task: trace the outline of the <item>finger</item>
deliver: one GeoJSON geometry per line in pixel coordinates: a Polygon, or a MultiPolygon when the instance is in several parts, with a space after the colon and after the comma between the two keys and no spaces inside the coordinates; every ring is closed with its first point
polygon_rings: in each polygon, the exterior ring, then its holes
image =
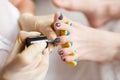
{"type": "Polygon", "coordinates": [[[80,61],[78,60],[79,58],[79,54],[77,54],[73,56],[67,55],[68,56],[65,55],[61,56],[61,59],[65,62],[70,62],[75,60],[80,61]]]}
{"type": "Polygon", "coordinates": [[[64,23],[68,22],[70,20],[62,14],[63,13],[57,12],[54,14],[54,22],[61,21],[64,23]]]}
{"type": "Polygon", "coordinates": [[[63,48],[58,50],[58,54],[61,56],[67,56],[71,54],[73,51],[74,53],[74,48],[72,47],[68,48],[63,48]]]}
{"type": "MultiPolygon", "coordinates": [[[[18,50],[22,48],[25,44],[25,39],[28,37],[35,37],[40,36],[40,33],[38,32],[32,32],[20,31],[17,39],[16,42],[17,44],[13,47],[18,47],[16,49],[18,50]]],[[[17,51],[16,53],[18,53],[17,51]]],[[[13,50],[14,50],[14,49],[13,48],[13,50]]]]}
{"type": "Polygon", "coordinates": [[[28,37],[35,37],[40,36],[41,33],[37,32],[32,32],[20,31],[19,37],[23,43],[24,41],[25,43],[25,39],[28,37]]]}
{"type": "Polygon", "coordinates": [[[24,61],[24,62],[29,63],[30,63],[37,57],[35,56],[42,55],[43,50],[46,48],[47,43],[46,42],[42,42],[40,43],[34,44],[30,46],[21,53],[21,56],[24,61]]]}
{"type": "Polygon", "coordinates": [[[54,30],[50,27],[48,27],[41,29],[41,30],[44,36],[47,36],[48,39],[53,40],[57,37],[57,36],[54,30]]]}
{"type": "Polygon", "coordinates": [[[46,16],[42,16],[38,17],[38,21],[37,21],[35,26],[36,26],[37,31],[41,32],[45,37],[46,35],[48,39],[50,39],[54,40],[56,38],[56,34],[53,28],[52,29],[53,20],[54,22],[53,15],[48,15],[46,16]],[[43,20],[39,20],[39,18],[41,19],[43,20]]]}
{"type": "MultiPolygon", "coordinates": [[[[42,32],[45,37],[46,35],[49,40],[54,40],[57,36],[54,30],[50,27],[46,27],[46,29],[43,29],[42,32]]],[[[50,52],[52,52],[54,48],[55,45],[53,44],[49,44],[48,47],[50,52]]]]}
{"type": "Polygon", "coordinates": [[[75,56],[61,56],[61,59],[65,62],[70,62],[75,60],[76,59],[75,56]]]}
{"type": "Polygon", "coordinates": [[[49,64],[49,49],[48,48],[44,50],[43,53],[43,57],[41,61],[43,62],[43,65],[44,63],[47,67],[49,64]]]}
{"type": "Polygon", "coordinates": [[[65,44],[66,42],[70,42],[71,41],[71,37],[69,36],[61,36],[57,38],[56,37],[55,41],[56,39],[60,41],[56,42],[56,44],[65,44]]]}
{"type": "Polygon", "coordinates": [[[68,24],[61,22],[63,21],[59,21],[57,22],[56,22],[54,26],[55,26],[55,30],[64,30],[71,31],[72,30],[72,26],[71,28],[68,24]]]}
{"type": "Polygon", "coordinates": [[[48,47],[49,53],[52,53],[53,49],[54,51],[55,45],[53,44],[49,44],[48,47]]]}
{"type": "Polygon", "coordinates": [[[49,52],[48,48],[46,49],[42,52],[42,53],[37,56],[36,57],[36,58],[39,62],[36,67],[36,68],[41,69],[39,72],[40,74],[42,70],[42,72],[43,72],[47,71],[49,64],[49,52]],[[41,54],[42,54],[42,55],[41,56],[41,54]]]}
{"type": "Polygon", "coordinates": [[[12,62],[12,60],[16,55],[16,54],[21,52],[24,48],[25,44],[25,39],[28,37],[34,37],[32,36],[36,37],[34,36],[40,36],[40,33],[36,32],[30,32],[20,31],[17,39],[16,40],[16,41],[11,52],[10,53],[9,58],[8,56],[7,62],[8,64],[11,60],[12,62]]]}

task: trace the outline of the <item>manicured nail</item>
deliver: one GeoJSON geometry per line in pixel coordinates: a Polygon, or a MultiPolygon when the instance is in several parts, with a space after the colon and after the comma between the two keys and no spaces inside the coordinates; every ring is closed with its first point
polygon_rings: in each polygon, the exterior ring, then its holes
{"type": "Polygon", "coordinates": [[[67,31],[67,35],[66,33],[67,36],[70,35],[70,31],[67,31]]]}
{"type": "Polygon", "coordinates": [[[67,59],[63,59],[64,63],[66,60],[67,59]]]}
{"type": "Polygon", "coordinates": [[[59,55],[63,55],[64,51],[63,53],[63,50],[60,50],[59,53],[59,55]]]}
{"type": "Polygon", "coordinates": [[[74,24],[70,23],[69,26],[72,27],[73,25],[74,24]]]}
{"type": "Polygon", "coordinates": [[[74,62],[78,63],[77,59],[76,61],[75,59],[74,62]]]}
{"type": "Polygon", "coordinates": [[[61,12],[60,15],[58,18],[59,20],[63,20],[63,16],[61,12]]]}
{"type": "Polygon", "coordinates": [[[71,46],[73,46],[73,42],[70,41],[71,46]]]}
{"type": "Polygon", "coordinates": [[[56,38],[54,41],[54,42],[59,43],[60,42],[60,38],[56,38]]]}
{"type": "Polygon", "coordinates": [[[60,27],[61,25],[58,21],[56,24],[57,27],[60,27]]]}

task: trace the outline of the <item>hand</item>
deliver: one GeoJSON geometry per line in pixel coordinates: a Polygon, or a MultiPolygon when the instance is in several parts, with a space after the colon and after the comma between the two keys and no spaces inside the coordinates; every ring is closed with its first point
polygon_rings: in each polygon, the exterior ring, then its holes
{"type": "Polygon", "coordinates": [[[41,35],[37,32],[28,32],[30,33],[22,31],[21,31],[18,37],[11,53],[11,54],[8,59],[5,67],[2,72],[2,78],[6,80],[44,80],[44,78],[48,69],[49,61],[49,56],[48,49],[45,49],[46,45],[46,42],[41,43],[37,44],[34,44],[25,49],[24,50],[25,43],[25,39],[28,37],[39,36],[41,35]]]}
{"type": "MultiPolygon", "coordinates": [[[[19,24],[20,24],[22,30],[31,31],[37,31],[41,33],[45,36],[47,36],[48,39],[53,40],[57,37],[55,32],[52,26],[53,20],[54,22],[53,17],[54,19],[53,15],[39,16],[35,16],[29,13],[26,13],[22,14],[19,20],[19,24]]],[[[52,51],[54,47],[54,45],[49,45],[48,47],[50,51],[52,51]]]]}
{"type": "Polygon", "coordinates": [[[119,49],[120,51],[119,45],[120,47],[120,34],[111,32],[104,31],[91,28],[83,25],[79,23],[73,22],[72,23],[72,27],[71,27],[67,24],[65,23],[71,20],[69,20],[69,19],[64,16],[63,20],[59,20],[60,13],[56,13],[55,16],[55,22],[54,27],[57,32],[63,30],[65,30],[69,32],[69,35],[60,36],[56,39],[59,39],[59,42],[56,44],[62,45],[68,42],[71,42],[70,47],[66,47],[66,46],[61,48],[58,52],[60,55],[62,60],[68,62],[70,62],[74,60],[82,61],[82,60],[86,61],[84,60],[99,62],[106,62],[111,61],[115,59],[120,59],[120,53],[119,49]],[[74,52],[77,54],[74,56],[69,55],[72,53],[74,52]]]}

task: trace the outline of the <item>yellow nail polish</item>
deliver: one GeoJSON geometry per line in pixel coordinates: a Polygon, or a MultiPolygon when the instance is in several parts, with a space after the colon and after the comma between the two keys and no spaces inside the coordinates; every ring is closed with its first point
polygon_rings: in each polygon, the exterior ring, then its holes
{"type": "Polygon", "coordinates": [[[71,56],[75,56],[76,54],[76,52],[73,52],[69,55],[71,56]]]}
{"type": "Polygon", "coordinates": [[[68,48],[72,46],[70,42],[66,42],[68,43],[62,44],[62,48],[68,48]]]}
{"type": "Polygon", "coordinates": [[[67,24],[71,27],[72,27],[72,23],[69,21],[67,21],[66,24],[67,24]]]}
{"type": "MultiPolygon", "coordinates": [[[[64,48],[68,48],[72,46],[74,44],[72,42],[68,42],[66,43],[61,45],[63,49],[64,48]]],[[[65,36],[70,35],[70,32],[65,30],[64,30],[62,31],[61,32],[61,36],[65,36]]],[[[71,62],[65,62],[68,64],[72,66],[76,66],[77,65],[77,61],[75,60],[71,62]]],[[[71,27],[72,27],[72,23],[69,21],[67,21],[66,24],[67,24],[71,27]]],[[[76,54],[76,52],[73,52],[69,55],[71,56],[75,56],[76,54]]]]}
{"type": "Polygon", "coordinates": [[[71,61],[73,62],[65,62],[68,64],[72,66],[76,66],[77,64],[77,62],[75,61],[71,61]]]}
{"type": "Polygon", "coordinates": [[[62,30],[64,31],[61,31],[61,36],[66,36],[67,35],[67,31],[66,30],[62,30]]]}

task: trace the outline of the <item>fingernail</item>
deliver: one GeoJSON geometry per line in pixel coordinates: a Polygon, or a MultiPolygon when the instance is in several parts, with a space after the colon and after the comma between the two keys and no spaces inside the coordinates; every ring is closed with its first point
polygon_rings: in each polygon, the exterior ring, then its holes
{"type": "Polygon", "coordinates": [[[63,16],[61,12],[60,15],[58,18],[59,20],[63,20],[63,16]]]}
{"type": "Polygon", "coordinates": [[[64,51],[63,53],[63,50],[60,50],[59,53],[59,55],[63,55],[64,51]]]}
{"type": "Polygon", "coordinates": [[[63,59],[64,63],[66,60],[67,59],[63,59]]]}
{"type": "Polygon", "coordinates": [[[54,42],[59,43],[60,42],[60,38],[56,38],[54,41],[54,42]]]}
{"type": "Polygon", "coordinates": [[[70,31],[67,31],[67,35],[66,33],[67,36],[70,35],[70,31]]]}
{"type": "Polygon", "coordinates": [[[70,42],[70,45],[73,46],[73,42],[70,42]]]}
{"type": "Polygon", "coordinates": [[[58,21],[56,24],[57,27],[60,27],[61,25],[58,21]]]}
{"type": "Polygon", "coordinates": [[[73,26],[72,22],[71,24],[70,22],[70,26],[73,26]]]}

